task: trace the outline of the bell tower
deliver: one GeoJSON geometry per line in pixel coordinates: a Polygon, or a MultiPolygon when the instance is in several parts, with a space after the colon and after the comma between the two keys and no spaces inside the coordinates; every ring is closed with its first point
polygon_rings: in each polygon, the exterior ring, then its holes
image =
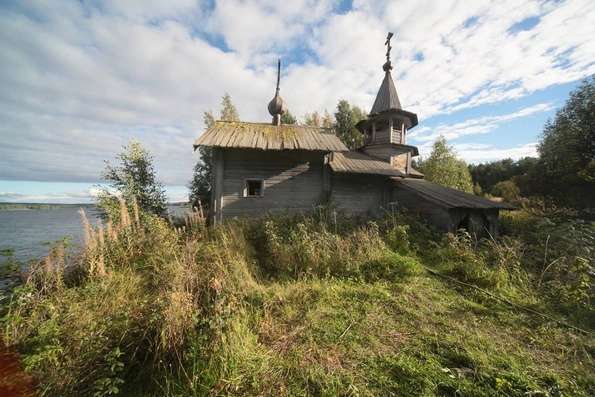
{"type": "Polygon", "coordinates": [[[364,136],[364,145],[361,149],[367,154],[391,163],[396,168],[408,174],[410,169],[411,157],[419,155],[416,147],[407,145],[407,131],[418,124],[418,119],[416,114],[402,109],[400,101],[391,75],[392,65],[390,58],[392,32],[389,32],[385,44],[387,46],[386,61],[383,66],[384,77],[368,118],[359,122],[356,127],[364,136]]]}

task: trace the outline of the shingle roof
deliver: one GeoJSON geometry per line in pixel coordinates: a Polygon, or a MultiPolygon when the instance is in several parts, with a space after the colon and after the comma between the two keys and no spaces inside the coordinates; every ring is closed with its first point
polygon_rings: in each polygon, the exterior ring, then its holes
{"type": "Polygon", "coordinates": [[[347,151],[348,149],[334,133],[329,129],[298,125],[289,125],[285,124],[275,125],[268,123],[257,123],[222,121],[217,121],[194,142],[195,149],[199,146],[234,148],[251,148],[267,150],[299,150],[322,151],[347,151]]]}
{"type": "Polygon", "coordinates": [[[394,83],[391,76],[390,71],[387,71],[378,92],[370,114],[375,114],[383,112],[391,109],[396,110],[402,110],[401,106],[394,83]]]}
{"type": "Polygon", "coordinates": [[[332,158],[330,162],[330,166],[333,172],[345,173],[372,174],[390,176],[405,176],[404,173],[394,168],[387,162],[379,160],[357,151],[351,151],[347,152],[336,152],[332,154],[332,158]]]}
{"type": "Polygon", "coordinates": [[[465,208],[488,209],[515,209],[514,206],[504,203],[496,202],[454,189],[438,185],[423,179],[405,178],[391,178],[396,182],[397,186],[414,191],[426,199],[444,207],[451,208],[465,208]]]}

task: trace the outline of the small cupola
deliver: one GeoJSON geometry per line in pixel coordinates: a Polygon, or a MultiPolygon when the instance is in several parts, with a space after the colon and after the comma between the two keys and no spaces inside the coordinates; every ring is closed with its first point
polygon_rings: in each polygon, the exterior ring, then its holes
{"type": "Polygon", "coordinates": [[[405,144],[407,130],[414,127],[418,124],[418,119],[416,114],[403,110],[397,92],[391,73],[393,68],[390,57],[391,47],[391,39],[394,34],[389,32],[385,44],[387,46],[386,61],[383,65],[384,77],[371,110],[368,118],[358,123],[357,127],[364,136],[364,141],[366,145],[371,144],[405,144]]]}
{"type": "Polygon", "coordinates": [[[278,68],[277,79],[276,92],[274,98],[270,101],[268,105],[268,110],[272,117],[273,115],[272,124],[277,125],[281,125],[281,115],[285,113],[286,109],[283,99],[279,96],[280,86],[280,58],[278,61],[278,68]]]}

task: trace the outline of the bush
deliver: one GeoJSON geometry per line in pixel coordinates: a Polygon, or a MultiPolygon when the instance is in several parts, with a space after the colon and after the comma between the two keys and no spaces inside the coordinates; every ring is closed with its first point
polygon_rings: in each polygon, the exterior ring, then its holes
{"type": "Polygon", "coordinates": [[[565,310],[592,310],[591,303],[594,297],[593,285],[595,245],[595,223],[577,218],[574,211],[560,209],[546,213],[542,211],[530,208],[519,211],[502,214],[502,228],[505,233],[517,237],[521,243],[526,248],[521,259],[523,266],[534,274],[534,288],[546,297],[552,303],[559,306],[565,310]]]}
{"type": "Polygon", "coordinates": [[[422,268],[418,261],[413,258],[401,255],[395,252],[387,252],[384,256],[366,263],[362,267],[362,274],[364,279],[369,282],[372,282],[380,280],[386,280],[395,281],[403,279],[407,277],[419,274],[421,272],[422,268]]]}
{"type": "Polygon", "coordinates": [[[250,227],[251,240],[257,249],[258,253],[257,259],[265,277],[290,278],[335,276],[340,277],[356,277],[360,275],[360,267],[368,262],[382,257],[388,249],[380,236],[378,225],[372,222],[349,230],[342,234],[335,234],[329,230],[329,225],[316,221],[311,218],[267,218],[259,222],[254,222],[250,227]]]}
{"type": "Polygon", "coordinates": [[[520,191],[517,185],[513,181],[509,180],[507,181],[498,182],[492,189],[491,193],[496,196],[501,197],[506,201],[512,202],[518,199],[520,195],[520,191]]]}
{"type": "Polygon", "coordinates": [[[450,234],[445,235],[439,243],[432,243],[432,248],[425,253],[425,259],[434,267],[443,273],[461,280],[461,281],[485,288],[501,289],[507,285],[508,279],[507,269],[488,266],[484,257],[480,251],[475,248],[475,244],[470,234],[465,231],[459,231],[456,235],[450,234]]]}

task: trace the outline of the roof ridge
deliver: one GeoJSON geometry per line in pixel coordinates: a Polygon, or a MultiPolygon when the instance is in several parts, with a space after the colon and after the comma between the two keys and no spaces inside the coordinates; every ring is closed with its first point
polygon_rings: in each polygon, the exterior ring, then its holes
{"type": "Polygon", "coordinates": [[[233,124],[231,123],[241,124],[260,125],[270,127],[280,127],[301,128],[305,128],[326,131],[334,131],[334,127],[324,127],[314,126],[303,124],[286,124],[274,125],[269,122],[254,122],[246,121],[224,120],[215,120],[215,123],[220,123],[233,124]]]}

